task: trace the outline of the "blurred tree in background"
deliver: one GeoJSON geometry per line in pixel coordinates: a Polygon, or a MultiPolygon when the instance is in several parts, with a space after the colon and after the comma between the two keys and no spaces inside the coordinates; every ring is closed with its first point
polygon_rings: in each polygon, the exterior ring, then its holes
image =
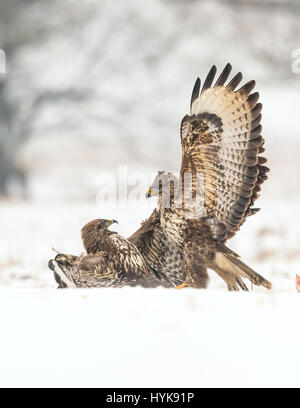
{"type": "Polygon", "coordinates": [[[220,69],[229,61],[249,79],[256,78],[260,83],[277,86],[278,82],[298,84],[297,77],[291,73],[291,50],[300,47],[299,2],[290,0],[203,0],[150,0],[146,3],[139,0],[87,0],[79,2],[72,0],[0,0],[0,48],[6,52],[7,75],[0,77],[0,194],[16,193],[18,184],[25,191],[27,174],[30,186],[32,178],[42,175],[56,178],[55,189],[68,172],[70,179],[83,184],[89,179],[88,170],[93,167],[100,171],[112,169],[116,164],[129,163],[134,166],[147,166],[151,169],[164,168],[175,169],[180,155],[180,143],[169,143],[178,135],[179,121],[188,109],[188,97],[195,77],[206,73],[211,64],[217,64],[220,69]]]}

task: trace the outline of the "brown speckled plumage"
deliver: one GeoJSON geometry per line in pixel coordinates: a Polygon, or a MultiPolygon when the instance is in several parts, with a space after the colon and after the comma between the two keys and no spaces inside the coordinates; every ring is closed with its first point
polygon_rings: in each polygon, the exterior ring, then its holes
{"type": "Polygon", "coordinates": [[[182,121],[181,130],[182,158],[181,175],[187,173],[204,175],[204,205],[205,215],[212,215],[225,225],[227,232],[227,238],[232,237],[244,222],[246,218],[251,212],[251,208],[258,196],[261,184],[265,181],[268,168],[263,165],[267,160],[259,155],[263,150],[264,140],[261,136],[261,115],[262,105],[258,103],[259,93],[251,93],[255,85],[255,81],[251,81],[235,91],[242,78],[241,73],[237,74],[225,87],[224,83],[228,80],[232,65],[228,64],[213,87],[211,86],[217,70],[214,66],[208,75],[208,80],[200,93],[199,82],[192,98],[190,116],[186,116],[182,121]]]}
{"type": "Polygon", "coordinates": [[[248,278],[252,283],[270,288],[271,284],[244,264],[237,256],[223,244],[236,233],[249,215],[255,214],[258,210],[253,205],[258,196],[261,185],[267,177],[268,168],[263,165],[267,160],[259,155],[263,152],[264,141],[261,135],[261,115],[262,105],[258,103],[258,93],[251,93],[255,85],[254,81],[249,82],[238,90],[234,90],[243,79],[240,72],[225,86],[232,68],[228,63],[213,87],[216,68],[212,67],[201,90],[201,80],[197,79],[192,95],[190,115],[184,117],[181,127],[182,162],[179,180],[170,173],[160,172],[149,190],[149,195],[158,196],[158,205],[159,223],[165,237],[183,256],[182,264],[187,286],[205,287],[207,283],[206,268],[212,268],[225,280],[229,290],[248,289],[241,278],[248,278]],[[176,188],[172,190],[162,188],[171,181],[176,188]]]}
{"type": "Polygon", "coordinates": [[[183,269],[183,252],[179,250],[175,244],[168,240],[164,233],[160,223],[160,219],[158,211],[154,210],[150,217],[142,223],[141,227],[128,239],[138,248],[150,269],[159,276],[163,286],[168,287],[172,287],[177,286],[183,283],[185,279],[185,275],[183,269]]]}
{"type": "Polygon", "coordinates": [[[145,286],[158,286],[160,282],[148,266],[136,246],[116,233],[107,229],[115,220],[105,220],[99,219],[91,222],[84,226],[82,230],[82,238],[87,254],[77,257],[70,255],[58,254],[55,258],[49,262],[49,267],[54,271],[56,280],[61,287],[121,287],[125,285],[135,286],[139,284],[145,286]]]}

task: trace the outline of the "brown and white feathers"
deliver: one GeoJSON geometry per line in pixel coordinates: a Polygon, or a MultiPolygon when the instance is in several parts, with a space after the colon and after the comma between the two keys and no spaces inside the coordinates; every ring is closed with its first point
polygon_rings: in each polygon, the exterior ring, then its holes
{"type": "Polygon", "coordinates": [[[172,186],[166,193],[161,191],[166,179],[171,177],[170,173],[160,172],[148,192],[147,196],[158,195],[158,212],[160,216],[160,222],[164,235],[183,252],[183,269],[189,285],[194,287],[200,274],[205,280],[205,266],[214,269],[226,282],[229,289],[235,290],[239,287],[246,291],[242,278],[246,277],[253,283],[270,288],[271,284],[244,264],[235,253],[234,257],[229,249],[225,247],[224,242],[235,234],[248,216],[256,213],[258,209],[252,207],[269,170],[265,165],[266,159],[260,155],[264,150],[260,124],[262,105],[258,103],[259,93],[251,93],[255,85],[254,81],[249,82],[237,90],[236,89],[242,79],[242,74],[238,73],[231,81],[226,84],[231,71],[231,64],[227,65],[215,83],[216,67],[212,67],[201,90],[201,80],[197,78],[192,94],[190,109],[190,115],[184,116],[181,126],[182,163],[176,192],[172,192],[172,186]]]}
{"type": "Polygon", "coordinates": [[[114,232],[107,230],[116,220],[109,220],[97,219],[87,224],[82,230],[82,239],[88,255],[77,257],[70,255],[58,254],[55,258],[49,262],[50,269],[54,271],[56,280],[61,287],[120,287],[126,285],[135,285],[140,284],[154,286],[159,284],[158,280],[148,267],[143,257],[134,244],[114,232]]]}
{"type": "Polygon", "coordinates": [[[258,102],[259,93],[252,93],[256,81],[250,81],[236,91],[236,88],[242,80],[241,72],[234,76],[232,80],[225,85],[231,71],[231,64],[227,65],[213,86],[213,81],[216,74],[216,66],[212,67],[201,90],[200,78],[196,81],[191,98],[190,115],[184,118],[181,125],[182,164],[180,173],[182,178],[187,174],[192,174],[194,178],[200,173],[203,177],[203,185],[202,192],[204,200],[204,215],[214,217],[226,226],[227,238],[233,236],[243,223],[246,217],[258,210],[252,208],[269,169],[263,165],[267,160],[260,155],[264,150],[264,140],[261,135],[261,115],[262,105],[258,102]]]}
{"type": "Polygon", "coordinates": [[[155,209],[149,218],[143,222],[141,226],[128,240],[136,246],[143,256],[144,259],[148,266],[156,275],[160,279],[162,286],[169,287],[177,286],[183,283],[185,279],[185,275],[183,269],[183,251],[180,251],[174,243],[168,240],[160,223],[160,219],[158,211],[155,209]]]}

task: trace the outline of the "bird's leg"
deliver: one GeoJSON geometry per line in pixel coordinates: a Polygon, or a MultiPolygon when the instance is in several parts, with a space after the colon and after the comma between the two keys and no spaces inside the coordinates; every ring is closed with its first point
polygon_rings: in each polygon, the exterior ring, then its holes
{"type": "Polygon", "coordinates": [[[187,274],[185,281],[181,284],[175,287],[175,289],[182,289],[186,287],[193,287],[194,285],[193,286],[194,281],[190,275],[191,274],[187,274]]]}

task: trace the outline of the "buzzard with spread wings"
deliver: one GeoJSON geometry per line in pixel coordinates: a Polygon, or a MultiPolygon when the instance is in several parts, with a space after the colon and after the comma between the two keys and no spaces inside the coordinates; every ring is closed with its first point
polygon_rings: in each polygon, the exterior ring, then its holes
{"type": "MultiPolygon", "coordinates": [[[[242,278],[248,278],[253,284],[271,288],[271,283],[255,272],[240,260],[239,256],[225,246],[225,242],[237,232],[248,216],[256,213],[258,209],[253,207],[269,169],[264,165],[267,160],[260,154],[264,152],[264,140],[261,135],[261,115],[262,105],[258,101],[260,95],[256,92],[252,93],[256,81],[250,81],[236,91],[242,79],[242,74],[238,73],[227,83],[232,67],[228,64],[213,85],[216,74],[216,67],[212,66],[201,90],[201,80],[197,79],[192,93],[190,112],[182,121],[181,128],[182,162],[179,180],[172,173],[160,172],[147,192],[147,196],[158,196],[158,207],[159,225],[164,236],[168,241],[182,256],[181,260],[185,279],[183,286],[205,287],[208,279],[207,268],[215,270],[228,284],[228,288],[236,290],[239,286],[247,290],[242,278]]],[[[149,246],[144,234],[140,236],[140,242],[135,242],[138,247],[149,246]]],[[[148,259],[149,255],[142,250],[143,256],[148,259]]],[[[174,273],[170,264],[170,273],[174,273]]]]}

